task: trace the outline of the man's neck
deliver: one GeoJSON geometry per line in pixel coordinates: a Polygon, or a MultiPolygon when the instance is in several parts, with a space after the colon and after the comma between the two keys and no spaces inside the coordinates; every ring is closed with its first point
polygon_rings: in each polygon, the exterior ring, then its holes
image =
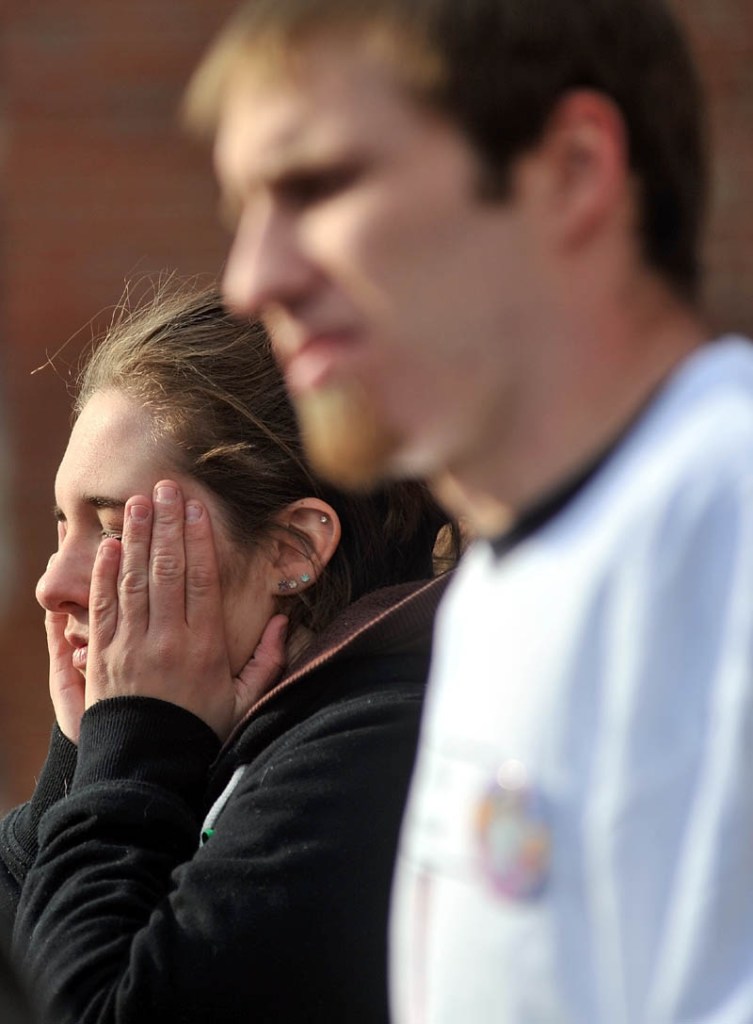
{"type": "Polygon", "coordinates": [[[499,429],[486,430],[477,448],[431,484],[439,500],[454,514],[467,519],[472,533],[487,537],[499,535],[529,509],[560,488],[618,440],[672,373],[709,336],[699,316],[678,301],[667,301],[665,292],[661,302],[647,302],[610,323],[608,317],[600,317],[568,336],[572,344],[561,347],[557,364],[534,380],[515,410],[501,409],[499,429]]]}

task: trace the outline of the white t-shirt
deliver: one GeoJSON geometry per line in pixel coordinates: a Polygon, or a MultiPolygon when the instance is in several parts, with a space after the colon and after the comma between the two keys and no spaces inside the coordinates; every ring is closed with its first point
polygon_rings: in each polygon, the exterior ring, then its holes
{"type": "Polygon", "coordinates": [[[440,612],[433,669],[419,757],[405,819],[394,892],[390,947],[394,1024],[652,1024],[753,1022],[753,347],[743,339],[726,338],[705,347],[688,359],[612,454],[560,512],[502,557],[481,542],[467,556],[440,612]]]}

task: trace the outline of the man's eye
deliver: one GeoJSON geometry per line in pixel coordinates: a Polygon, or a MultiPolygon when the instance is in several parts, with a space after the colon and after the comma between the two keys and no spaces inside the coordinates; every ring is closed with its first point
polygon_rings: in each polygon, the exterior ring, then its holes
{"type": "Polygon", "coordinates": [[[122,540],[122,531],[108,530],[103,528],[101,531],[101,537],[104,539],[112,538],[113,539],[122,540]]]}
{"type": "Polygon", "coordinates": [[[299,207],[303,207],[332,196],[348,186],[354,180],[356,173],[356,168],[349,166],[344,166],[330,169],[332,170],[292,174],[278,183],[277,191],[281,198],[288,204],[299,207]]]}

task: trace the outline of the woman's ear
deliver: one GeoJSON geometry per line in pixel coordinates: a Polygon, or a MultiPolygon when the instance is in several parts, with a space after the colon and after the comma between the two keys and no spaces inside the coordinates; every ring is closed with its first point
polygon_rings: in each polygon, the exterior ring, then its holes
{"type": "Polygon", "coordinates": [[[338,515],[330,505],[321,499],[313,497],[299,500],[289,505],[277,515],[276,521],[280,529],[275,531],[272,564],[278,576],[277,591],[283,595],[296,593],[314,584],[336,550],[341,538],[341,527],[338,515]]]}

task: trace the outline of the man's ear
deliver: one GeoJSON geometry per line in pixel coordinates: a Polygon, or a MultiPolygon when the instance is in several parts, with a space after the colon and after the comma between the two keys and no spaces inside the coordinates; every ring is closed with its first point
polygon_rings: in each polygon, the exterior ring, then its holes
{"type": "Polygon", "coordinates": [[[273,548],[270,561],[277,576],[276,585],[277,592],[282,595],[298,593],[314,584],[336,550],[341,538],[341,527],[338,515],[330,505],[321,499],[312,497],[299,500],[289,505],[276,516],[278,528],[273,535],[273,548]]]}
{"type": "Polygon", "coordinates": [[[609,97],[596,91],[583,88],[565,93],[552,110],[541,140],[535,151],[540,178],[541,200],[549,204],[549,222],[557,232],[563,247],[578,246],[612,223],[615,217],[623,218],[629,206],[631,214],[634,197],[629,161],[627,133],[622,115],[617,106],[609,97]]]}

